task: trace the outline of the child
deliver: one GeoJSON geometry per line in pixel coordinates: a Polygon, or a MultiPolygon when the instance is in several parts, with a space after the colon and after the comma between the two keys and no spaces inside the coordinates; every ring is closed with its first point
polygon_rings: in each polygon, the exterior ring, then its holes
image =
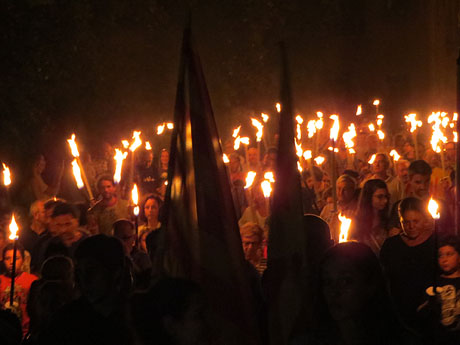
{"type": "Polygon", "coordinates": [[[439,324],[438,332],[435,336],[439,344],[458,344],[460,337],[460,238],[456,236],[450,236],[440,240],[438,247],[438,262],[440,270],[440,276],[436,282],[436,293],[435,295],[433,287],[429,287],[426,291],[428,295],[432,297],[437,296],[429,301],[430,306],[436,313],[439,324]]]}
{"type": "Polygon", "coordinates": [[[5,274],[0,275],[0,308],[5,308],[12,309],[14,313],[18,316],[21,321],[23,329],[23,333],[26,334],[28,329],[29,318],[26,312],[26,308],[27,300],[31,284],[34,280],[39,279],[34,275],[21,271],[24,259],[24,248],[17,243],[16,256],[17,254],[15,267],[16,269],[15,276],[14,295],[13,307],[10,306],[11,279],[12,273],[13,261],[14,243],[9,243],[3,250],[3,261],[5,272],[5,274]]]}

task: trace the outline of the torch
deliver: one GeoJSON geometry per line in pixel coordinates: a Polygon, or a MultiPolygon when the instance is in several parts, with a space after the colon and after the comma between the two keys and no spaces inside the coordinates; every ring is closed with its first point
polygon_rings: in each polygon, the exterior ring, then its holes
{"type": "Polygon", "coordinates": [[[431,197],[428,203],[428,211],[431,215],[433,219],[434,223],[434,240],[435,244],[434,247],[435,253],[434,257],[436,262],[435,263],[435,267],[436,267],[435,271],[434,280],[434,291],[436,291],[437,279],[438,271],[437,267],[438,267],[437,257],[438,257],[438,245],[437,224],[437,220],[439,220],[440,219],[439,206],[437,202],[433,199],[431,197]]]}
{"type": "Polygon", "coordinates": [[[397,173],[396,168],[396,163],[401,157],[394,148],[389,154],[392,158],[393,160],[393,164],[394,174],[396,177],[397,173]]]}
{"type": "Polygon", "coordinates": [[[373,104],[376,108],[376,115],[378,115],[379,111],[379,107],[380,101],[379,99],[375,99],[373,102],[373,104]]]}
{"type": "MultiPolygon", "coordinates": [[[[261,154],[260,145],[261,140],[262,142],[263,134],[263,129],[264,127],[262,123],[256,119],[255,118],[251,118],[251,122],[253,126],[257,129],[256,136],[257,147],[259,152],[259,157],[258,157],[260,160],[260,152],[261,154]]],[[[264,140],[264,146],[267,148],[266,142],[264,140]]]]}
{"type": "Polygon", "coordinates": [[[85,185],[86,187],[90,201],[94,201],[94,197],[90,185],[88,181],[81,161],[77,144],[75,140],[75,134],[72,134],[71,138],[67,140],[68,143],[71,150],[71,153],[75,160],[72,163],[72,167],[74,174],[74,176],[77,182],[77,186],[80,190],[85,185]],[[75,174],[78,173],[78,175],[75,174]]]}
{"type": "Polygon", "coordinates": [[[115,154],[114,159],[116,163],[114,177],[114,183],[117,184],[121,181],[121,177],[123,160],[125,160],[128,154],[129,153],[125,152],[124,153],[120,150],[116,148],[115,150],[115,154]]]}
{"type": "Polygon", "coordinates": [[[265,181],[262,181],[261,186],[265,200],[265,204],[268,214],[270,210],[270,208],[269,199],[272,191],[271,182],[267,180],[263,180],[265,181]]]}
{"type": "Polygon", "coordinates": [[[336,188],[337,172],[335,154],[335,148],[336,142],[338,138],[339,130],[340,129],[339,118],[337,115],[334,114],[329,117],[333,120],[333,124],[330,129],[330,138],[332,141],[331,163],[332,169],[332,174],[331,174],[333,186],[332,187],[334,206],[333,210],[336,212],[337,210],[337,195],[336,188]]]}
{"type": "Polygon", "coordinates": [[[353,168],[354,164],[354,158],[355,150],[353,149],[354,145],[354,141],[353,140],[356,136],[357,135],[355,126],[352,122],[348,128],[348,131],[343,133],[342,139],[343,138],[345,145],[345,147],[348,149],[349,153],[347,156],[347,164],[349,168],[353,168]]]}
{"type": "Polygon", "coordinates": [[[135,156],[135,150],[142,145],[142,142],[140,138],[141,132],[139,131],[133,131],[133,134],[132,139],[134,139],[133,143],[130,145],[129,149],[131,152],[131,156],[130,175],[130,183],[129,185],[131,186],[134,180],[135,156]]]}
{"type": "Polygon", "coordinates": [[[131,197],[133,205],[133,213],[135,224],[136,244],[137,246],[138,242],[138,220],[140,208],[139,209],[138,202],[139,197],[138,194],[138,189],[136,184],[134,184],[131,194],[131,197]]]}
{"type": "Polygon", "coordinates": [[[2,163],[3,165],[3,183],[6,188],[8,203],[10,203],[9,188],[12,182],[11,177],[11,173],[9,167],[2,163]]]}
{"type": "Polygon", "coordinates": [[[11,222],[9,226],[10,234],[9,239],[13,241],[13,259],[11,277],[10,298],[10,307],[13,307],[14,298],[15,280],[16,272],[17,250],[17,245],[18,235],[17,233],[19,229],[17,224],[15,220],[14,214],[13,214],[11,222]]]}
{"type": "Polygon", "coordinates": [[[352,220],[348,218],[340,213],[338,216],[338,218],[341,224],[340,226],[339,243],[347,242],[348,240],[348,235],[352,220]]]}
{"type": "Polygon", "coordinates": [[[417,127],[422,127],[422,121],[418,120],[417,120],[416,116],[418,116],[414,113],[410,113],[412,114],[405,115],[405,121],[410,124],[410,132],[412,133],[414,144],[416,158],[418,161],[419,157],[418,144],[417,135],[416,131],[417,127]]]}

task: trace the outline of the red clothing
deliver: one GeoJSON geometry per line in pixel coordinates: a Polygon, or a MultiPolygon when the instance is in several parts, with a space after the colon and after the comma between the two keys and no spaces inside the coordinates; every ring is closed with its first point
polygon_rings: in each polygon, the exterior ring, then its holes
{"type": "MultiPolygon", "coordinates": [[[[28,330],[29,322],[29,318],[27,314],[26,309],[27,300],[29,292],[32,282],[39,278],[34,275],[30,274],[26,272],[22,272],[18,277],[17,275],[15,279],[14,296],[14,302],[13,306],[18,304],[19,309],[15,311],[21,321],[23,329],[23,333],[26,334],[28,330]]],[[[4,275],[0,275],[0,307],[3,308],[9,306],[10,300],[11,278],[4,275]]]]}

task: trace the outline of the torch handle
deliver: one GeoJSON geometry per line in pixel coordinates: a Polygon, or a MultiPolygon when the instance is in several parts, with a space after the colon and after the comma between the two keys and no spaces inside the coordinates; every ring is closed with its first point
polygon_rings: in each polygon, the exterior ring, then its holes
{"type": "Polygon", "coordinates": [[[86,187],[90,201],[94,200],[94,196],[92,192],[91,187],[89,183],[84,169],[81,161],[80,157],[76,157],[77,161],[78,166],[79,165],[81,172],[83,182],[86,187]]]}
{"type": "Polygon", "coordinates": [[[17,251],[17,238],[14,239],[13,252],[13,259],[11,275],[11,279],[10,296],[10,307],[13,308],[14,297],[15,281],[16,271],[17,251]]]}

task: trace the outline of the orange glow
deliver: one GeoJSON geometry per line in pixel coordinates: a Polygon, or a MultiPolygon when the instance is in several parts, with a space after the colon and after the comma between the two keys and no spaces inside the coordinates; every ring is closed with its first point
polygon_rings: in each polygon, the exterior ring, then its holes
{"type": "Polygon", "coordinates": [[[244,189],[250,188],[252,185],[254,181],[257,174],[255,171],[249,171],[247,175],[245,181],[246,179],[246,186],[245,184],[244,189]]]}
{"type": "Polygon", "coordinates": [[[17,233],[19,229],[19,228],[15,220],[15,217],[13,213],[12,218],[12,219],[9,225],[9,229],[10,233],[9,238],[11,240],[16,240],[18,239],[18,235],[17,233]]]}
{"type": "Polygon", "coordinates": [[[8,186],[11,185],[12,182],[11,177],[11,173],[9,167],[7,166],[3,163],[3,180],[4,186],[8,186]]]}
{"type": "Polygon", "coordinates": [[[126,159],[126,158],[128,154],[127,152],[121,153],[123,152],[118,149],[115,149],[115,154],[114,159],[116,162],[116,164],[114,176],[114,181],[116,184],[120,182],[121,181],[121,177],[123,160],[126,159]]]}
{"type": "Polygon", "coordinates": [[[233,132],[232,136],[233,138],[237,138],[239,134],[241,128],[241,124],[240,126],[234,129],[233,132]]]}
{"type": "Polygon", "coordinates": [[[271,183],[275,183],[274,174],[273,172],[269,171],[267,173],[266,171],[264,175],[264,179],[265,179],[271,182],[271,183]]]}
{"type": "Polygon", "coordinates": [[[319,157],[314,158],[315,163],[319,166],[323,164],[325,160],[326,159],[322,156],[317,156],[319,157]]]}
{"type": "Polygon", "coordinates": [[[272,190],[271,183],[269,181],[265,180],[261,183],[261,187],[265,198],[269,198],[271,194],[272,190]]]}
{"type": "Polygon", "coordinates": [[[368,164],[372,165],[374,162],[376,158],[376,154],[373,154],[368,162],[368,164]]]}
{"type": "Polygon", "coordinates": [[[142,145],[142,142],[140,138],[141,132],[139,131],[134,131],[133,134],[132,139],[133,137],[134,141],[129,148],[130,151],[133,152],[139,147],[142,145]]]}
{"type": "Polygon", "coordinates": [[[122,140],[122,144],[125,149],[128,149],[129,145],[129,141],[127,140],[122,140]]]}
{"type": "Polygon", "coordinates": [[[433,199],[431,197],[428,204],[428,211],[431,215],[434,220],[435,218],[435,220],[440,218],[439,207],[438,203],[433,199]]]}
{"type": "Polygon", "coordinates": [[[333,120],[333,125],[331,126],[330,133],[330,139],[334,141],[337,141],[340,128],[339,117],[335,114],[334,114],[329,117],[333,120]]]}
{"type": "Polygon", "coordinates": [[[223,156],[223,162],[226,164],[230,163],[230,161],[227,155],[224,153],[223,156]]]}
{"type": "Polygon", "coordinates": [[[166,123],[166,125],[167,129],[172,130],[174,128],[174,124],[170,122],[168,123],[166,123]]]}
{"type": "Polygon", "coordinates": [[[341,223],[340,228],[339,243],[347,242],[348,240],[348,235],[352,220],[348,218],[340,213],[338,216],[339,219],[341,223]]]}
{"type": "Polygon", "coordinates": [[[416,127],[422,127],[422,121],[416,119],[417,115],[414,113],[410,113],[412,114],[405,115],[405,121],[411,125],[410,130],[411,133],[416,132],[414,131],[418,128],[416,127]]]}
{"type": "Polygon", "coordinates": [[[162,124],[157,126],[157,135],[160,135],[164,133],[165,129],[165,125],[164,123],[162,124]]]}
{"type": "Polygon", "coordinates": [[[374,107],[375,106],[378,106],[380,104],[380,100],[379,99],[375,99],[373,102],[374,107]]]}
{"type": "Polygon", "coordinates": [[[353,123],[349,125],[348,130],[348,131],[343,133],[342,137],[344,141],[345,145],[346,148],[350,148],[349,149],[354,147],[354,142],[353,140],[357,135],[356,129],[354,124],[353,123]]]}
{"type": "Polygon", "coordinates": [[[149,151],[153,149],[152,148],[151,145],[149,141],[146,141],[145,144],[145,149],[149,151]]]}
{"type": "Polygon", "coordinates": [[[261,122],[254,118],[251,118],[251,122],[254,127],[256,127],[257,131],[256,136],[256,142],[260,142],[262,139],[263,133],[263,129],[264,127],[261,122]]]}
{"type": "Polygon", "coordinates": [[[82,189],[84,186],[83,179],[82,181],[81,171],[76,158],[71,162],[73,174],[77,185],[78,189],[82,189]]]}
{"type": "Polygon", "coordinates": [[[372,123],[368,125],[369,130],[372,132],[376,131],[375,130],[375,128],[374,123],[373,125],[372,123]]]}
{"type": "Polygon", "coordinates": [[[306,159],[307,160],[312,158],[312,151],[310,150],[306,150],[303,155],[304,159],[306,159]]]}
{"type": "Polygon", "coordinates": [[[72,134],[71,137],[71,139],[67,139],[68,142],[70,147],[72,156],[75,157],[79,157],[79,153],[77,145],[75,139],[76,138],[75,134],[72,134]]]}
{"type": "Polygon", "coordinates": [[[269,119],[269,115],[265,114],[266,113],[261,113],[261,116],[264,123],[267,123],[269,119]]]}
{"type": "Polygon", "coordinates": [[[276,103],[275,107],[276,105],[276,108],[277,112],[280,113],[281,111],[281,105],[278,101],[278,103],[276,103]]]}
{"type": "Polygon", "coordinates": [[[317,126],[316,125],[319,120],[318,121],[312,120],[311,120],[307,122],[307,126],[308,138],[312,138],[316,132],[317,128],[317,126]]]}
{"type": "Polygon", "coordinates": [[[397,151],[393,149],[389,154],[392,158],[393,156],[393,159],[395,162],[399,160],[401,157],[397,152],[397,151]]]}
{"type": "Polygon", "coordinates": [[[379,129],[377,132],[377,134],[380,140],[383,140],[385,137],[385,135],[383,131],[379,129]]]}
{"type": "Polygon", "coordinates": [[[362,114],[362,105],[358,105],[357,108],[356,115],[358,116],[362,114]]]}

